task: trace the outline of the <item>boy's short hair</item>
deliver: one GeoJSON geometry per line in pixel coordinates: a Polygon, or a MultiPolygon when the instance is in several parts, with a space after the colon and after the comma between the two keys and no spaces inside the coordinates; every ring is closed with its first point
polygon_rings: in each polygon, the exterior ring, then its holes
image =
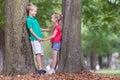
{"type": "Polygon", "coordinates": [[[37,10],[37,6],[31,3],[29,3],[26,8],[27,13],[29,14],[29,11],[32,10],[34,9],[32,8],[36,8],[37,10]]]}

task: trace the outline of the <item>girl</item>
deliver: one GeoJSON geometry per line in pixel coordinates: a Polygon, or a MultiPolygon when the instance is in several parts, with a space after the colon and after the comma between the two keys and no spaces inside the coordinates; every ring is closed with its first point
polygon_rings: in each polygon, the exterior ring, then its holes
{"type": "Polygon", "coordinates": [[[55,13],[53,14],[51,19],[54,25],[53,29],[52,30],[52,35],[49,37],[45,39],[48,40],[50,39],[52,44],[52,64],[51,69],[47,72],[50,74],[55,73],[56,66],[57,62],[57,57],[59,49],[60,51],[61,41],[62,33],[61,29],[62,15],[59,14],[59,13],[55,13]]]}

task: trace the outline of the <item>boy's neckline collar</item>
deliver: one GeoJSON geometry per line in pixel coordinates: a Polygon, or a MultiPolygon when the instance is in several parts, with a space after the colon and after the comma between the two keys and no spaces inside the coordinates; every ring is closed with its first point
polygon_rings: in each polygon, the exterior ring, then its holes
{"type": "Polygon", "coordinates": [[[34,18],[33,16],[29,16],[27,17],[34,18]]]}

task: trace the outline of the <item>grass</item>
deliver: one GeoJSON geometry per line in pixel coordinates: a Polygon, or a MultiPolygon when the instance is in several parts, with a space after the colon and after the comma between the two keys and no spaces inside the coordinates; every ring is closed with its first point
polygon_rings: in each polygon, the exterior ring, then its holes
{"type": "Polygon", "coordinates": [[[99,70],[94,72],[96,73],[103,74],[116,75],[120,75],[120,70],[111,70],[107,69],[105,70],[99,70]]]}

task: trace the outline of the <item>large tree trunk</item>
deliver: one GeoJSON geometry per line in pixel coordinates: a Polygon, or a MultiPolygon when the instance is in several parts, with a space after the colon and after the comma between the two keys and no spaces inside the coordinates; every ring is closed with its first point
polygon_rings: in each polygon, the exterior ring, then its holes
{"type": "Polygon", "coordinates": [[[4,44],[5,46],[4,41],[4,31],[0,29],[0,75],[2,72],[3,68],[3,64],[4,56],[3,58],[4,52],[4,48],[5,50],[4,44]]]}
{"type": "Polygon", "coordinates": [[[32,53],[30,44],[27,31],[25,23],[26,13],[25,8],[28,2],[28,0],[6,0],[5,9],[5,55],[4,68],[4,72],[3,70],[4,75],[9,75],[24,74],[30,72],[34,72],[35,70],[34,66],[32,65],[34,65],[32,53]]]}
{"type": "Polygon", "coordinates": [[[82,53],[81,44],[81,0],[63,0],[63,14],[64,18],[63,29],[62,27],[63,31],[62,44],[60,56],[58,67],[58,70],[63,72],[72,73],[82,70],[86,70],[87,69],[86,67],[84,58],[82,53]]]}

